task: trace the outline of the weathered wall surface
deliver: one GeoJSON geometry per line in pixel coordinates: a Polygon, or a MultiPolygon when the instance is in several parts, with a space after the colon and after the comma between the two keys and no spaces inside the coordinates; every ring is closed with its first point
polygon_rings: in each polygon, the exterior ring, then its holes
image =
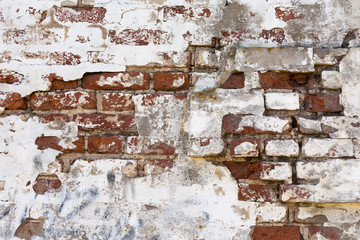
{"type": "Polygon", "coordinates": [[[110,0],[35,0],[31,1],[1,0],[0,10],[0,239],[161,239],[346,240],[360,240],[360,84],[358,80],[360,75],[360,3],[356,0],[301,0],[297,1],[247,0],[142,0],[132,1],[110,0]]]}

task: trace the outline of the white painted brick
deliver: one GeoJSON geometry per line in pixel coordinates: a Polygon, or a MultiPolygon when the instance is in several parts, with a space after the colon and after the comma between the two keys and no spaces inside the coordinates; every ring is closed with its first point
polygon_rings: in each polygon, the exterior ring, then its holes
{"type": "Polygon", "coordinates": [[[360,213],[357,206],[355,205],[343,204],[331,205],[324,205],[320,207],[313,206],[305,207],[299,207],[298,209],[296,218],[301,221],[308,222],[312,222],[317,216],[323,219],[325,218],[329,223],[355,223],[360,221],[360,213]]]}
{"type": "Polygon", "coordinates": [[[302,154],[307,157],[353,157],[354,155],[354,150],[353,143],[351,139],[317,139],[311,138],[304,141],[303,140],[302,154]]]}
{"type": "Polygon", "coordinates": [[[340,89],[342,86],[342,74],[336,71],[323,71],[321,77],[321,81],[322,85],[324,88],[333,89],[340,89]]]}
{"type": "Polygon", "coordinates": [[[287,213],[287,208],[286,206],[275,203],[264,202],[266,203],[260,203],[256,210],[257,220],[257,221],[262,222],[282,222],[286,221],[287,213]]]}
{"type": "Polygon", "coordinates": [[[299,155],[299,147],[298,143],[294,140],[268,140],[265,147],[265,152],[267,156],[282,156],[291,157],[299,155]]]}
{"type": "Polygon", "coordinates": [[[252,70],[259,71],[278,70],[285,71],[283,70],[292,71],[305,72],[314,71],[313,54],[313,50],[310,48],[275,48],[271,49],[265,48],[239,48],[236,53],[235,62],[235,69],[239,71],[247,71],[252,70]]]}
{"type": "Polygon", "coordinates": [[[297,120],[297,122],[299,126],[299,130],[303,133],[313,134],[316,133],[321,133],[322,131],[321,125],[321,121],[317,120],[308,119],[306,118],[298,117],[297,120]]]}
{"type": "Polygon", "coordinates": [[[199,138],[195,139],[191,139],[190,156],[195,157],[215,156],[220,154],[224,152],[225,143],[223,139],[214,139],[199,138]]]}
{"type": "Polygon", "coordinates": [[[279,181],[284,181],[287,183],[291,183],[292,181],[292,168],[291,163],[285,162],[263,162],[262,164],[263,170],[260,176],[260,179],[264,180],[279,181]]]}
{"type": "Polygon", "coordinates": [[[239,157],[254,157],[258,156],[259,152],[259,146],[258,141],[252,140],[243,140],[239,139],[241,140],[233,140],[231,143],[231,152],[232,156],[239,157]]]}
{"type": "Polygon", "coordinates": [[[299,108],[299,94],[297,93],[287,93],[267,92],[269,93],[265,93],[265,101],[266,107],[267,109],[276,110],[298,110],[299,108]]]}

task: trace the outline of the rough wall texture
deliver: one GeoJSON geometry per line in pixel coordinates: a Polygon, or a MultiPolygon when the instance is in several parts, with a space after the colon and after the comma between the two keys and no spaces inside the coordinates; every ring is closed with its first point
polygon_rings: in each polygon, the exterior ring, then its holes
{"type": "Polygon", "coordinates": [[[132,1],[110,0],[31,0],[1,0],[0,13],[0,239],[194,239],[287,240],[360,240],[360,47],[360,2],[356,0],[257,0],[140,0],[132,1]]]}

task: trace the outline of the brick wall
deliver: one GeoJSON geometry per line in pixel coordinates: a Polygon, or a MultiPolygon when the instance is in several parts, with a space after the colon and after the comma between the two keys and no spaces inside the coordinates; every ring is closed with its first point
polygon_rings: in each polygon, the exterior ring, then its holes
{"type": "Polygon", "coordinates": [[[205,0],[197,1],[131,1],[103,0],[37,1],[4,0],[0,6],[0,134],[0,239],[161,239],[352,240],[359,239],[360,158],[360,57],[358,22],[360,6],[356,1],[290,1],[270,2],[205,0]]]}

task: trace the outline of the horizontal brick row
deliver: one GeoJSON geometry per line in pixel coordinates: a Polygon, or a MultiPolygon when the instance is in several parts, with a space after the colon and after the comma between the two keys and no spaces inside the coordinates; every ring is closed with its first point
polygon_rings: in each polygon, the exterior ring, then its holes
{"type": "MultiPolygon", "coordinates": [[[[127,137],[123,136],[101,136],[97,135],[87,137],[88,145],[87,149],[88,153],[97,154],[101,154],[105,153],[110,154],[117,154],[121,153],[133,155],[160,155],[165,156],[177,154],[175,150],[174,144],[168,144],[156,138],[131,136],[127,137]]],[[[86,151],[85,142],[85,137],[80,137],[76,140],[71,142],[67,141],[63,141],[59,138],[54,136],[43,136],[37,138],[35,142],[39,150],[52,149],[65,153],[83,153],[86,151]]]]}

